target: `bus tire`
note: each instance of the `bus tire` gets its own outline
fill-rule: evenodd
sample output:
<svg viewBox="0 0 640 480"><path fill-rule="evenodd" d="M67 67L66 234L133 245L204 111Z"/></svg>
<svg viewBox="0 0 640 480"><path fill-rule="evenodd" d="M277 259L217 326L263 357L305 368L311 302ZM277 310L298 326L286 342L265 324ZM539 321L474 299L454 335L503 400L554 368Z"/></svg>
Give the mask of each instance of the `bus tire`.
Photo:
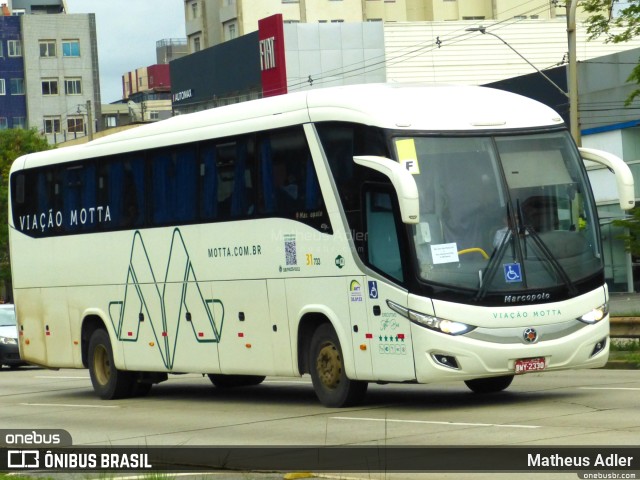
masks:
<svg viewBox="0 0 640 480"><path fill-rule="evenodd" d="M265 376L247 375L236 375L214 374L209 374L208 376L213 385L219 388L230 388L252 386L258 385L265 380Z"/></svg>
<svg viewBox="0 0 640 480"><path fill-rule="evenodd" d="M90 338L88 356L88 363L91 381L95 392L103 399L108 400L129 397L132 392L134 377L131 372L119 370L115 367L112 348L108 333L103 329L96 329Z"/></svg>
<svg viewBox="0 0 640 480"><path fill-rule="evenodd" d="M478 394L485 394L496 393L504 390L510 386L514 378L514 375L507 375L509 376L504 376L485 378L474 379L465 381L465 383L469 389Z"/></svg>
<svg viewBox="0 0 640 480"><path fill-rule="evenodd" d="M351 380L346 376L342 351L336 332L330 324L324 323L317 328L312 337L310 345L309 368L315 392L321 403L327 407L337 408L350 406L360 403L364 398L368 386L367 382Z"/></svg>

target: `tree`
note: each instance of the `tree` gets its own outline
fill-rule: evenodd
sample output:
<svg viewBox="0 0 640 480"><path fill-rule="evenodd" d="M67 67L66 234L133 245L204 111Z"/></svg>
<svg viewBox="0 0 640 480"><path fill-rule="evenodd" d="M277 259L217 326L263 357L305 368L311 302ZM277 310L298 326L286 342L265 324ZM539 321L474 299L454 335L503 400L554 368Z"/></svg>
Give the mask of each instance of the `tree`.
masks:
<svg viewBox="0 0 640 480"><path fill-rule="evenodd" d="M625 249L628 252L633 256L640 256L640 208L635 208L630 211L630 217L623 219L618 219L613 221L612 224L617 227L621 227L626 229L626 231L623 235L619 235L618 238L624 241Z"/></svg>
<svg viewBox="0 0 640 480"><path fill-rule="evenodd" d="M612 43L622 43L640 35L640 0L633 0L622 2L618 0L581 0L579 5L585 12L590 14L586 22L589 39L605 36L605 41ZM640 63L633 69L627 81L636 83L640 85ZM627 106L640 94L640 87L632 92L625 102Z"/></svg>
<svg viewBox="0 0 640 480"><path fill-rule="evenodd" d="M51 149L46 139L35 130L13 129L0 130L0 281L4 286L8 299L12 298L12 287L8 235L8 205L9 175L11 166L15 159L25 154Z"/></svg>

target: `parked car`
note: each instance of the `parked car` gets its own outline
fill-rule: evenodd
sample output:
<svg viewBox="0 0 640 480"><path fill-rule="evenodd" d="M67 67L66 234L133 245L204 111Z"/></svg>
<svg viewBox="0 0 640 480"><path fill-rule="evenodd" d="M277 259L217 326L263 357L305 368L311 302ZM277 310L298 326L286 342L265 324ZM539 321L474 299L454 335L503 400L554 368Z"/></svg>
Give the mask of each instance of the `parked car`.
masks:
<svg viewBox="0 0 640 480"><path fill-rule="evenodd" d="M0 367L5 364L11 368L15 368L26 364L20 357L18 343L18 332L14 305L10 304L0 304Z"/></svg>

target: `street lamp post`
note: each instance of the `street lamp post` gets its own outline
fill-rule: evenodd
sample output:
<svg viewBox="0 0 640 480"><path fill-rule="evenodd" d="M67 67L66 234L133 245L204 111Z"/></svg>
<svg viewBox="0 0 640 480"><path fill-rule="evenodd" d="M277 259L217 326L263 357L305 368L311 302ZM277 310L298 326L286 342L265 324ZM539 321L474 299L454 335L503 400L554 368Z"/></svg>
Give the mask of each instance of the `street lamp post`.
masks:
<svg viewBox="0 0 640 480"><path fill-rule="evenodd" d="M465 31L472 32L479 32L483 34L487 34L493 36L499 40L508 47L522 59L532 67L550 83L560 92L566 97L570 96L566 92L554 82L545 74L527 59L508 43L503 39L499 36L493 33L486 30L486 27L481 26L479 27L473 27L465 29Z"/></svg>
<svg viewBox="0 0 640 480"><path fill-rule="evenodd" d="M492 35L508 47L541 75L569 100L569 116L570 130L573 138L577 145L581 147L581 139L578 114L578 89L577 74L576 51L576 14L577 0L567 0L567 24L568 46L568 77L567 81L568 87L566 92L541 71L507 42L499 36L486 30L484 26L467 28L466 31Z"/></svg>

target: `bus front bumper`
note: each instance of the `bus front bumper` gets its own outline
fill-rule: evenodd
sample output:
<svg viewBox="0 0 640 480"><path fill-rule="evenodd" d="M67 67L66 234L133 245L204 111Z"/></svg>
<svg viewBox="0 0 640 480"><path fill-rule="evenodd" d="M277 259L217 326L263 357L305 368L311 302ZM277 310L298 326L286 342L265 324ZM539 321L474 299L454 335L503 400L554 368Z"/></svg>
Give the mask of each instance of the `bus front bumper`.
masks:
<svg viewBox="0 0 640 480"><path fill-rule="evenodd" d="M537 330L552 330L554 326L531 327L535 332L525 332L528 328L518 328L519 335L509 337L504 335L503 329L496 329L497 333L493 339L489 333L481 339L463 335L453 336L429 330L418 325L411 324L416 372L416 380L420 383L467 380L476 378L502 376L523 373L571 369L603 367L607 362L609 351L609 317L595 324L576 324L571 333L560 336L540 335L540 340L535 339L529 343L524 338L528 333L531 338L538 335Z"/></svg>

